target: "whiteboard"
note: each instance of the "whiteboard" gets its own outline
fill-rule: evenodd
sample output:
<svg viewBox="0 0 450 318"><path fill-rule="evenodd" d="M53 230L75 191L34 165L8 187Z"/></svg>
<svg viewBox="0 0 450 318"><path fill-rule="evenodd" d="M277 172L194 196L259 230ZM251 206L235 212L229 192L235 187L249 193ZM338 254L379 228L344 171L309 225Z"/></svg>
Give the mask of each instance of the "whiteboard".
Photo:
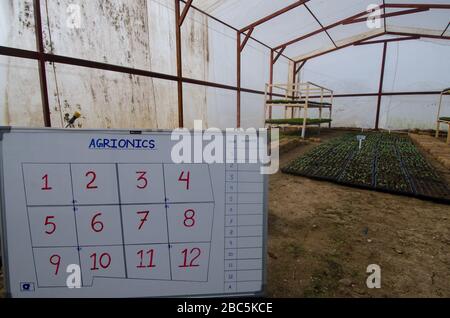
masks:
<svg viewBox="0 0 450 318"><path fill-rule="evenodd" d="M1 129L1 196L2 246L7 294L11 297L31 298L36 297L162 297L255 295L263 293L266 280L267 194L267 178L261 174L259 164L174 164L171 159L171 150L176 141L171 141L171 133L166 131L144 131L36 129ZM78 265L81 270L81 288L68 288L66 282L69 275L66 270L69 264Z"/></svg>

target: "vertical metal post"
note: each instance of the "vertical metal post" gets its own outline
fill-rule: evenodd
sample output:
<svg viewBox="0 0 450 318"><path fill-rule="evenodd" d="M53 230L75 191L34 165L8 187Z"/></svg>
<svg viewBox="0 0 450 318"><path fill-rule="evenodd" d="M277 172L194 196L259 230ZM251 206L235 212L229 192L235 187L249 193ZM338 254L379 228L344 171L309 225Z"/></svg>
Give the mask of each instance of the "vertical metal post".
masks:
<svg viewBox="0 0 450 318"><path fill-rule="evenodd" d="M269 96L270 100L273 100L273 81L274 75L273 71L274 63L274 51L275 50L271 49L270 58L269 81ZM272 119L272 106L269 106L269 119Z"/></svg>
<svg viewBox="0 0 450 318"><path fill-rule="evenodd" d="M296 85L297 73L296 74L297 66L297 62L294 62L293 67L293 72L292 91L292 100L295 100L295 96L297 89ZM293 106L291 109L291 118L294 118L295 109Z"/></svg>
<svg viewBox="0 0 450 318"><path fill-rule="evenodd" d="M333 109L334 97L334 93L335 92L331 91L331 100L330 104L331 103L329 111L329 117L330 121L329 123L329 127L331 130L332 122L332 113Z"/></svg>
<svg viewBox="0 0 450 318"><path fill-rule="evenodd" d="M266 119L268 114L266 113L268 113L267 109L268 111L268 107L267 103L268 104L267 100L269 99L267 99L268 93L268 88L269 86L266 82L265 86L264 99L265 102L264 107L265 105L264 112L264 118Z"/></svg>
<svg viewBox="0 0 450 318"><path fill-rule="evenodd" d="M437 138L439 137L440 129L440 115L442 104L443 99L444 91L443 91L440 96L440 99L438 109L437 118L436 120L437 124L436 129L435 138ZM450 136L450 131L448 133Z"/></svg>
<svg viewBox="0 0 450 318"><path fill-rule="evenodd" d="M237 128L241 128L241 35L240 31L237 31L237 83L237 105L236 114L237 118L236 123Z"/></svg>
<svg viewBox="0 0 450 318"><path fill-rule="evenodd" d="M379 120L381 104L382 95L384 78L385 66L386 57L387 49L387 42L384 42L382 60L381 67L381 71L379 88L378 95L377 110L376 115L375 130L379 130Z"/></svg>
<svg viewBox="0 0 450 318"><path fill-rule="evenodd" d="M322 106L323 108L324 94L324 88L319 89L321 90L320 106L319 109L319 136L321 132L322 118L323 110Z"/></svg>
<svg viewBox="0 0 450 318"><path fill-rule="evenodd" d="M178 79L177 81L178 103L178 124L180 128L184 127L183 99L183 98L182 65L181 31L180 18L180 0L175 0L175 11L176 33L176 49L177 71L177 75Z"/></svg>
<svg viewBox="0 0 450 318"><path fill-rule="evenodd" d="M35 27L36 39L37 51L39 58L38 62L39 64L39 73L41 93L42 104L43 110L43 116L45 127L51 127L50 107L49 104L48 90L46 74L46 67L44 55L45 54L43 38L42 25L41 9L40 4L40 0L34 0L33 4L34 6L34 13Z"/></svg>
<svg viewBox="0 0 450 318"><path fill-rule="evenodd" d="M303 120L302 135L302 139L305 139L306 135L307 120L308 112L309 101L310 91L310 84L308 83L306 87L306 97L304 106L303 110L304 110Z"/></svg>

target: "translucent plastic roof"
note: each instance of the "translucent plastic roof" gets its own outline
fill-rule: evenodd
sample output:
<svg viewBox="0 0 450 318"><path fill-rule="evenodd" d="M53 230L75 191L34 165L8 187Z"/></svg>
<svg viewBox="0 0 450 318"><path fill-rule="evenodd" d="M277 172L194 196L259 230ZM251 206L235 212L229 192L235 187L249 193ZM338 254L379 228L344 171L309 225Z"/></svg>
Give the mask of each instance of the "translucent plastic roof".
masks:
<svg viewBox="0 0 450 318"><path fill-rule="evenodd" d="M381 14L394 15L382 18L376 28L369 28L365 20L357 23L343 24L338 22L368 10L370 5L383 5L383 0L310 0L254 28L252 36L270 46L276 48L288 42L337 23L338 25L313 35L287 46L283 53L292 58L298 60L351 43L357 40L379 36L387 32L393 32L439 36L450 36L450 27L444 32L450 20L450 9L436 8L399 15L393 14L404 11L409 11L419 9L413 4L426 5L450 5L449 0L385 0L386 8L381 9ZM288 0L196 0L192 3L197 7L240 30L259 20L300 1ZM398 4L400 6L388 7L394 4ZM368 15L362 15L363 19Z"/></svg>

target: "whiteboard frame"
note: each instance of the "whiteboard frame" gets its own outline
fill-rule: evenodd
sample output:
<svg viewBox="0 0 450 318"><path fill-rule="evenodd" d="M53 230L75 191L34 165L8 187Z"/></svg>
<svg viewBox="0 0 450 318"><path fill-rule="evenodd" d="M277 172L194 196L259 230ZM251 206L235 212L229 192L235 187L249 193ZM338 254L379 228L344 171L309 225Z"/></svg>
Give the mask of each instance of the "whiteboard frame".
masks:
<svg viewBox="0 0 450 318"><path fill-rule="evenodd" d="M143 133L171 133L173 130L161 129L136 129L132 130L120 129L73 129L51 128L20 128L22 127L13 128L9 126L0 126L0 237L2 261L3 265L4 287L6 293L5 298L12 298L10 282L10 276L8 254L5 199L3 155L4 151L3 146L3 135L13 132L25 132L29 133L36 132L61 133L70 133L74 132L81 133L125 134L132 135L139 135ZM141 297L144 298L189 298L187 297L198 298L202 297L209 298L217 297L222 298L247 296L261 297L265 296L267 291L267 272L268 232L268 190L269 188L268 175L263 175L263 240L262 249L263 253L262 260L262 286L261 290L254 293L232 293L214 294L192 295L176 295L168 297L161 296L153 297ZM193 134L194 130L188 130ZM225 134L224 130L221 132Z"/></svg>

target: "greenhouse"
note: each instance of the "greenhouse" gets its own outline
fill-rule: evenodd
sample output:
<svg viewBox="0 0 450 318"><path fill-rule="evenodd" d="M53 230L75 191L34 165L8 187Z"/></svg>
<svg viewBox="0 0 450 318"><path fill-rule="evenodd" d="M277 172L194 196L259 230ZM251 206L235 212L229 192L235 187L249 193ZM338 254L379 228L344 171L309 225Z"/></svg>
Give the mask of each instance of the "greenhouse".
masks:
<svg viewBox="0 0 450 318"><path fill-rule="evenodd" d="M251 296L302 298L450 297L450 41L450 0L86 0L5 0L0 2L0 178L1 242L0 297L127 298L156 297L220 297ZM244 138L253 131L271 156L271 164L277 166L276 173L263 174L264 161L247 162L240 162L240 146L251 156L253 145ZM80 285L73 295L66 285L66 266L73 264L81 270ZM173 155L188 136L193 141L181 152L196 162L176 162ZM219 141L221 132L236 131L237 139ZM370 283L368 278L373 264L382 274ZM222 162L207 160L208 150L211 158L226 157ZM35 269L16 265L23 260ZM237 150L229 156L230 141ZM244 134L243 144L239 145L239 134Z"/></svg>

